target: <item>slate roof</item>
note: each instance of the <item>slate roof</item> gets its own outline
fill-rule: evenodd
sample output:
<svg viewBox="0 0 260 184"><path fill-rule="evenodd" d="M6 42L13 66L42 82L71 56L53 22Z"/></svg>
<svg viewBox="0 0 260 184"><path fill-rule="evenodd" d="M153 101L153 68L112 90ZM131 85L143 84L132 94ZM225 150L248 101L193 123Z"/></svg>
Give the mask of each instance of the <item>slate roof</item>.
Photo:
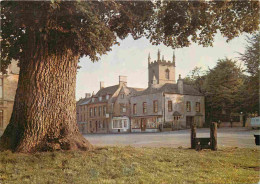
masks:
<svg viewBox="0 0 260 184"><path fill-rule="evenodd" d="M119 85L113 85L115 86L111 86L100 89L96 95L95 94L96 97L100 96L104 96L108 94L112 95L113 94L114 94L119 87Z"/></svg>
<svg viewBox="0 0 260 184"><path fill-rule="evenodd" d="M82 98L84 99L80 99L77 103L77 107L79 105L85 105L89 103L91 99L92 98Z"/></svg>
<svg viewBox="0 0 260 184"><path fill-rule="evenodd" d="M180 94L180 91L178 90L178 86L177 84L173 84L167 83L163 85L161 85L157 84L149 87L145 90L137 93L136 96L152 94L157 93L163 93L161 92L167 93ZM202 94L192 86L191 85L183 84L183 94L186 95L203 96L203 94Z"/></svg>

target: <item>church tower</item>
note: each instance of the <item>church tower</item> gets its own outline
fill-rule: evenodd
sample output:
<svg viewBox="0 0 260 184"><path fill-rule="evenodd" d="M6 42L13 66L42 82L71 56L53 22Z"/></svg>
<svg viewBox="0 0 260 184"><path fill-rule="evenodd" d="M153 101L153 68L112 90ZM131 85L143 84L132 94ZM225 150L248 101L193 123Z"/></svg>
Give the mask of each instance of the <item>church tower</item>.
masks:
<svg viewBox="0 0 260 184"><path fill-rule="evenodd" d="M161 59L161 54L159 49L157 55L157 60L151 61L150 53L149 52L148 59L148 85L149 87L153 85L158 84L162 85L166 83L170 83L174 84L176 83L175 76L175 52L173 52L173 56L172 61L166 61L163 55Z"/></svg>

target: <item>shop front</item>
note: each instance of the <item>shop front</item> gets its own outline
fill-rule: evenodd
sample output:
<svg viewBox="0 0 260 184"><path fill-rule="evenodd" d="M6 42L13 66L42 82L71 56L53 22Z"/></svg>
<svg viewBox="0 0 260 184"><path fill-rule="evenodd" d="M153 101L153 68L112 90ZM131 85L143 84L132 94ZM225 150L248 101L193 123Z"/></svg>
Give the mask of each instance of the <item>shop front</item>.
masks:
<svg viewBox="0 0 260 184"><path fill-rule="evenodd" d="M131 132L158 132L159 130L159 124L160 124L159 120L162 119L157 116L147 116L145 117L133 117L131 120Z"/></svg>

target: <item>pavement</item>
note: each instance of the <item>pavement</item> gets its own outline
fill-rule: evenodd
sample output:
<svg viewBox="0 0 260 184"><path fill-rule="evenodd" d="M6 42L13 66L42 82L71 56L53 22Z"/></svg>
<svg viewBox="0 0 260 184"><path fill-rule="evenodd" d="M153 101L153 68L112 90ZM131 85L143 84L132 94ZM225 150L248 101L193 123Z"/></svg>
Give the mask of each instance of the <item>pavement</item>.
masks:
<svg viewBox="0 0 260 184"><path fill-rule="evenodd" d="M145 147L170 147L179 148L177 147L190 148L190 129L186 130L172 131L168 132L148 133L132 133L110 134L85 134L84 137L89 140L91 144L98 146L122 146ZM255 141L254 134L260 134L260 130L253 130L250 128L236 127L232 128L226 127L224 128L219 128L217 135L218 147L230 147L253 148L260 148L260 146L255 146ZM197 130L197 137L210 137L210 128L201 128Z"/></svg>

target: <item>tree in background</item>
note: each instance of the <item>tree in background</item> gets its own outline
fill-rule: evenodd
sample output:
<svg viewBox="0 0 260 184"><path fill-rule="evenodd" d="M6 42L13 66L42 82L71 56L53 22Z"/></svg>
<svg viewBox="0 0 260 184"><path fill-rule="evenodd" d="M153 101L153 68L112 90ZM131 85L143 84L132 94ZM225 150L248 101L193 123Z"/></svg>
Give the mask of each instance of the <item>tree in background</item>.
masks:
<svg viewBox="0 0 260 184"><path fill-rule="evenodd" d="M211 46L218 29L223 36L230 40L244 32L252 33L259 28L258 16L259 8L259 2L249 1L222 1L187 1L183 2L167 1L153 3L149 1L140 2L128 1L68 1L64 2L60 1L30 1L1 1L1 71L5 72L6 68L12 59L19 60L20 72L18 86L13 111L10 122L0 140L0 149L21 152L29 152L51 150L74 150L78 149L85 150L92 147L79 132L76 124L75 89L77 65L80 57L89 56L92 61L98 61L98 56L110 51L112 46L117 43L117 39L125 39L130 33L135 39L146 37L154 44L163 43L174 48L189 46L192 41L205 46Z"/></svg>
<svg viewBox="0 0 260 184"><path fill-rule="evenodd" d="M208 118L215 121L220 120L226 117L228 121L232 113L239 112L241 106L238 106L239 100L239 91L243 85L244 81L244 76L241 68L237 66L236 61L226 58L218 60L217 65L213 69L209 69L202 87L206 98L206 106Z"/></svg>
<svg viewBox="0 0 260 184"><path fill-rule="evenodd" d="M246 71L245 82L243 88L242 87L240 91L241 99L241 112L245 113L244 114L244 115L251 114L258 114L259 116L259 107L260 109L259 102L259 82L260 78L259 73L260 54L259 45L260 34L259 32L250 37L247 37L247 43L245 53L240 53L241 57L240 58L244 63L246 67Z"/></svg>

